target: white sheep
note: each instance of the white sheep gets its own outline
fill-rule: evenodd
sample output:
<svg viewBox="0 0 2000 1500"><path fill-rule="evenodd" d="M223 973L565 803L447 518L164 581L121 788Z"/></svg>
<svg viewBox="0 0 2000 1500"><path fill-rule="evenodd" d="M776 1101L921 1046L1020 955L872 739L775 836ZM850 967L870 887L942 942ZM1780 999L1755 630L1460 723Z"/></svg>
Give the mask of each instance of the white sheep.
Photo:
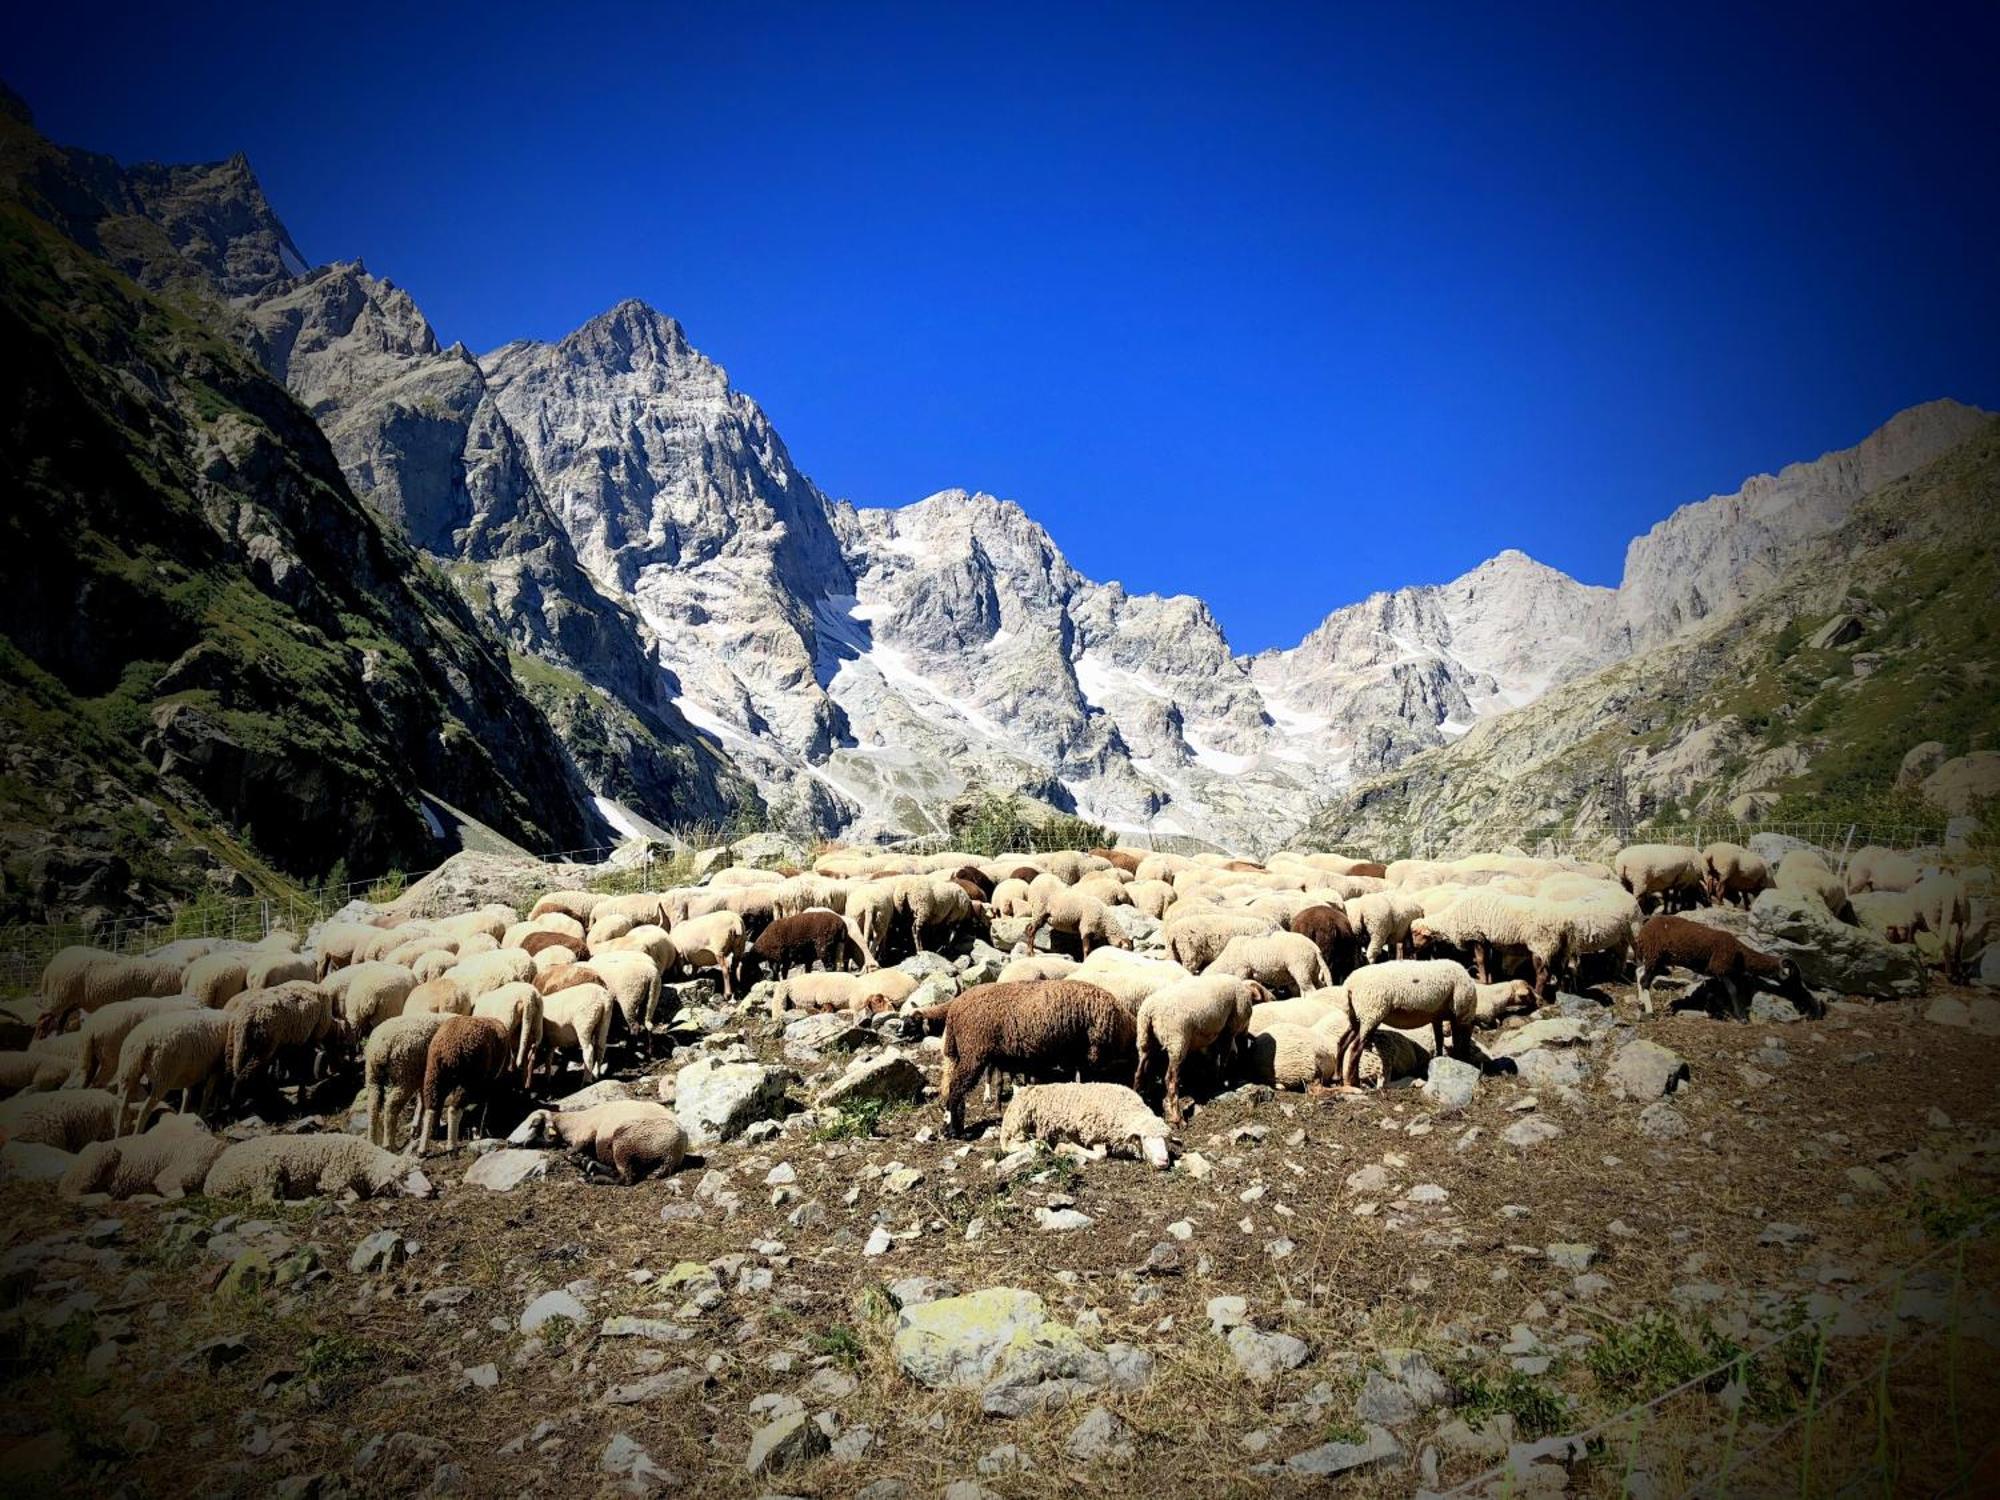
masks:
<svg viewBox="0 0 2000 1500"><path fill-rule="evenodd" d="M46 995L37 1030L43 1036L63 1028L72 1012L88 1012L125 999L180 994L186 965L171 959L98 954L85 960L73 974L67 967L58 974L57 993L53 998ZM45 970L44 983L49 983L49 970Z"/></svg>
<svg viewBox="0 0 2000 1500"><path fill-rule="evenodd" d="M385 1149L396 1149L409 1138L410 1126L399 1129L405 1108L415 1105L420 1097L429 1042L448 1014L426 1012L389 1018L369 1034L364 1047L364 1088L362 1097L369 1120L369 1141Z"/></svg>
<svg viewBox="0 0 2000 1500"><path fill-rule="evenodd" d="M1345 984L1347 1029L1338 1043L1347 1087L1359 1087L1360 1055L1379 1027L1413 1028L1428 1024L1432 1028L1434 1054L1444 1053L1446 1023L1450 1022L1452 1054L1464 1058L1471 1047L1471 1030L1477 1014L1477 989L1469 972L1452 960L1402 960L1367 966L1352 973Z"/></svg>
<svg viewBox="0 0 2000 1500"><path fill-rule="evenodd" d="M295 981L268 990L243 992L223 1013L228 1017L227 1066L239 1095L246 1084L281 1058L302 1062L329 1037L333 1027L332 1000L314 983Z"/></svg>
<svg viewBox="0 0 2000 1500"><path fill-rule="evenodd" d="M1358 939L1362 940L1364 957L1368 963L1379 962L1392 948L1397 958L1404 954L1412 923L1424 915L1424 907L1410 893L1398 890L1386 890L1357 897L1345 903L1345 909Z"/></svg>
<svg viewBox="0 0 2000 1500"><path fill-rule="evenodd" d="M1011 958L1002 968L998 976L998 982L1018 982L1067 977L1080 966L1078 960L1062 954L1046 954L1034 953Z"/></svg>
<svg viewBox="0 0 2000 1500"><path fill-rule="evenodd" d="M1089 960L1065 973L1043 977L1070 978L1086 981L1113 994L1126 1012L1136 1018L1139 1007L1147 997L1168 985L1189 978L1187 971L1174 962L1112 948L1102 948L1095 951Z"/></svg>
<svg viewBox="0 0 2000 1500"><path fill-rule="evenodd" d="M182 993L190 996L205 1007L218 1009L247 987L247 968L245 955L228 952L215 952L197 959L190 963L182 978ZM316 977L311 972L304 977Z"/></svg>
<svg viewBox="0 0 2000 1500"><path fill-rule="evenodd" d="M1709 844L1702 851L1702 860L1710 901L1749 905L1761 891L1770 887L1773 877L1767 861L1760 855L1738 844L1726 840Z"/></svg>
<svg viewBox="0 0 2000 1500"><path fill-rule="evenodd" d="M210 1132L197 1116L167 1114L142 1134L95 1142L81 1148L74 1163L58 1181L58 1195L72 1199L99 1192L121 1200L148 1193L175 1200L201 1188L207 1174L228 1143Z"/></svg>
<svg viewBox="0 0 2000 1500"><path fill-rule="evenodd" d="M420 981L411 988L399 1012L403 1015L432 1014L472 1014L475 1002L455 974L447 972L431 979Z"/></svg>
<svg viewBox="0 0 2000 1500"><path fill-rule="evenodd" d="M1029 951L1033 949L1037 933L1044 925L1052 932L1073 933L1078 938L1083 958L1088 958L1094 946L1129 949L1132 944L1103 901L1079 888L1058 888L1054 893L1036 892L1030 904L1030 922L1022 940Z"/></svg>
<svg viewBox="0 0 2000 1500"><path fill-rule="evenodd" d="M674 972L679 964L679 955L666 928L654 925L641 925L602 946L605 951L642 953L651 958L657 970L664 976Z"/></svg>
<svg viewBox="0 0 2000 1500"><path fill-rule="evenodd" d="M1261 1003L1254 1008L1249 1025L1251 1036L1260 1035L1274 1027L1282 1025L1310 1027L1316 1024L1329 1012L1344 1004L1344 993L1336 986L1313 991L1310 995Z"/></svg>
<svg viewBox="0 0 2000 1500"><path fill-rule="evenodd" d="M469 999L475 1000L482 995L505 984L532 981L536 973L536 965L532 956L518 949L501 948L488 953L462 957L449 973Z"/></svg>
<svg viewBox="0 0 2000 1500"><path fill-rule="evenodd" d="M601 1165L614 1169L622 1183L631 1184L655 1173L670 1174L682 1164L689 1144L685 1129L664 1105L651 1101L618 1100L575 1111L536 1110L508 1137L511 1146L558 1145L568 1151L589 1154Z"/></svg>
<svg viewBox="0 0 2000 1500"><path fill-rule="evenodd" d="M262 989L297 980L314 980L318 977L316 961L310 956L279 950L251 952L244 960L242 989Z"/></svg>
<svg viewBox="0 0 2000 1500"><path fill-rule="evenodd" d="M576 1049L586 1073L594 1079L603 1075L611 1014L615 1005L608 991L600 984L585 984L570 987L543 997L543 1043L553 1051L564 1048Z"/></svg>
<svg viewBox="0 0 2000 1500"><path fill-rule="evenodd" d="M118 1134L120 1100L110 1092L92 1089L63 1090L19 1095L0 1103L0 1140L48 1146L67 1152L76 1152L92 1142L111 1139Z"/></svg>
<svg viewBox="0 0 2000 1500"><path fill-rule="evenodd" d="M1923 928L1937 936L1942 946L1947 978L1954 983L1963 981L1965 939L1971 916L1971 905L1964 881L1957 874L1934 869L1925 874L1911 891Z"/></svg>
<svg viewBox="0 0 2000 1500"><path fill-rule="evenodd" d="M228 1146L216 1160L202 1185L205 1196L221 1198L243 1196L268 1201L315 1196L334 1196L350 1191L364 1197L383 1195L403 1183L412 1169L404 1159L358 1137L341 1134L268 1135Z"/></svg>
<svg viewBox="0 0 2000 1500"><path fill-rule="evenodd" d="M521 1072L524 1090L532 1084L535 1059L542 1043L545 1022L543 997L532 984L519 983L502 987L482 996L474 1002L472 1014L498 1020L508 1029L515 1065Z"/></svg>
<svg viewBox="0 0 2000 1500"><path fill-rule="evenodd" d="M1858 924L1892 943L1911 944L1919 927L1923 925L1914 892L1907 890L1872 890L1860 891L1849 898Z"/></svg>
<svg viewBox="0 0 2000 1500"><path fill-rule="evenodd" d="M1480 1025L1493 1025L1507 1015L1532 1011L1535 1007L1535 998L1532 984L1519 978L1497 982L1477 984L1476 1019Z"/></svg>
<svg viewBox="0 0 2000 1500"><path fill-rule="evenodd" d="M199 1008L165 1011L144 1019L130 1031L121 1047L117 1072L117 1091L123 1108L132 1111L129 1124L136 1134L170 1091L181 1091L181 1113L197 1112L196 1093L200 1094L199 1110L206 1111L225 1064L231 1018L226 1014ZM126 1134L122 1121L118 1134ZM138 1103L143 1087L144 1103Z"/></svg>
<svg viewBox="0 0 2000 1500"><path fill-rule="evenodd" d="M1817 897L1829 912L1844 919L1849 913L1846 886L1832 872L1817 852L1810 849L1792 849L1780 858L1775 874L1776 889Z"/></svg>
<svg viewBox="0 0 2000 1500"><path fill-rule="evenodd" d="M1000 1144L1007 1150L1037 1141L1050 1145L1066 1143L1139 1156L1161 1170L1170 1166L1167 1124L1132 1090L1118 1084L1099 1082L1022 1085L1015 1090L1000 1124Z"/></svg>
<svg viewBox="0 0 2000 1500"><path fill-rule="evenodd" d="M733 912L719 911L684 921L671 929L669 936L681 964L691 973L697 969L710 968L719 971L723 995L726 999L734 997L734 971L741 961L746 945L745 927L741 916Z"/></svg>
<svg viewBox="0 0 2000 1500"><path fill-rule="evenodd" d="M1274 920L1245 913L1177 910L1162 928L1162 938L1168 953L1192 975L1199 975L1223 950L1231 939L1240 936L1259 936L1279 929Z"/></svg>
<svg viewBox="0 0 2000 1500"><path fill-rule="evenodd" d="M1705 893L1706 870L1698 851L1689 846L1660 843L1635 844L1619 851L1612 864L1617 879L1638 901L1643 911L1651 912L1657 903L1669 910L1685 909Z"/></svg>
<svg viewBox="0 0 2000 1500"><path fill-rule="evenodd" d="M142 1022L166 1011L183 1011L201 1008L192 996L147 997L113 1003L87 1015L77 1030L78 1056L71 1080L73 1087L102 1088L111 1086L117 1075L120 1052L127 1036Z"/></svg>
<svg viewBox="0 0 2000 1500"><path fill-rule="evenodd" d="M1332 985L1331 973L1316 943L1302 934L1284 931L1252 936L1239 936L1230 941L1204 972L1255 980L1275 995L1300 995Z"/></svg>
<svg viewBox="0 0 2000 1500"><path fill-rule="evenodd" d="M416 982L414 974L406 968L372 960L350 965L327 978L320 987L333 1003L333 1015L339 1034L348 1045L357 1049L374 1026L400 1012Z"/></svg>
<svg viewBox="0 0 2000 1500"><path fill-rule="evenodd" d="M804 973L773 983L768 1000L772 1019L782 1019L793 1009L811 1012L844 1011L857 1015L891 1011L908 999L920 982L896 968L855 975L836 971Z"/></svg>
<svg viewBox="0 0 2000 1500"><path fill-rule="evenodd" d="M1139 1008L1136 1019L1138 1063L1134 1079L1134 1092L1142 1092L1145 1077L1160 1057L1166 1058L1165 1101L1167 1119L1178 1122L1181 1117L1180 1074L1186 1059L1197 1054L1213 1054L1218 1073L1225 1072L1246 1036L1253 1007L1270 996L1257 982L1240 978L1196 976L1165 986L1147 997Z"/></svg>
<svg viewBox="0 0 2000 1500"><path fill-rule="evenodd" d="M587 962L587 967L596 974L612 997L627 1033L642 1045L649 1058L653 1049L652 1028L662 989L662 974L645 953L633 951L612 951L594 954Z"/></svg>
<svg viewBox="0 0 2000 1500"><path fill-rule="evenodd" d="M1922 875L1919 865L1909 855L1879 846L1867 845L1855 853L1847 863L1845 885L1850 895L1868 892L1906 893L1914 890Z"/></svg>

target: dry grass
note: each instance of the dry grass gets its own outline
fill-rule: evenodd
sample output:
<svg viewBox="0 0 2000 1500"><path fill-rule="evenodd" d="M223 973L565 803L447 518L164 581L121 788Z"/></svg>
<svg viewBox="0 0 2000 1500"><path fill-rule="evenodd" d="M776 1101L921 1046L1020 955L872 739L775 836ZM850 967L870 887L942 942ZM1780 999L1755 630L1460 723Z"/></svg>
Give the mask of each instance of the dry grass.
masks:
<svg viewBox="0 0 2000 1500"><path fill-rule="evenodd" d="M1569 1401L1570 1430L1599 1422L1634 1398L1592 1372L1590 1349L1673 1303L1676 1285L1714 1283L1718 1335L1746 1345L1825 1294L1875 1282L1998 1201L1997 1040L1924 1024L1919 1006L1844 1007L1819 1024L1764 1028L1670 1015L1644 1031L1689 1059L1694 1083L1677 1098L1689 1133L1657 1142L1636 1129L1638 1109L1589 1084L1582 1112L1543 1092L1539 1109L1565 1127L1560 1141L1524 1153L1499 1142L1526 1087L1492 1078L1462 1120L1434 1119L1414 1091L1221 1101L1197 1112L1179 1142L1216 1165L1207 1183L1117 1160L995 1187L991 1145L926 1140L934 1109L888 1114L869 1139L718 1148L741 1208L663 1222L661 1208L694 1201L704 1167L625 1190L563 1173L505 1196L450 1189L440 1201L323 1204L284 1216L291 1235L321 1247L327 1276L239 1302L208 1291L209 1258L160 1254L162 1208L64 1205L38 1185L6 1187L11 1276L5 1434L61 1428L73 1447L59 1487L249 1495L288 1475L344 1470L370 1435L406 1430L438 1438L475 1493L564 1492L600 1483L599 1455L614 1433L629 1432L663 1468L705 1493L843 1495L890 1476L925 1494L972 1476L1004 1495L1251 1494L1308 1483L1251 1469L1354 1431L1351 1400L1377 1349L1413 1346L1493 1399ZM1673 1494L1734 1462L1730 1493L1801 1493L1802 1423L1758 1453L1780 1424L1816 1408L1805 1493L1829 1493L1889 1462L1892 1493L1935 1493L1972 1468L2000 1419L1994 1376L1994 1242L1981 1238L1942 1259L1945 1318L1898 1322L1884 1379L1879 1337L1833 1338L1811 1400L1779 1371L1733 1429L1727 1403L1705 1387L1665 1403L1637 1433L1616 1427L1572 1471L1572 1490L1617 1494L1631 1465ZM1063 1452L1078 1410L1005 1421L983 1417L972 1394L919 1390L895 1372L884 1282L915 1273L969 1289L1005 1283L1039 1292L1056 1312L1156 1355L1147 1390L1105 1402L1133 1429L1133 1459L1082 1465ZM858 1463L824 1459L775 1477L743 1472L756 1395L797 1390L819 1365L853 1369L860 1389L831 1406L878 1438ZM648 1349L595 1332L602 1317L631 1310L670 1318L693 1330L690 1342L657 1346L665 1366L714 1366L703 1389L648 1406L605 1406L602 1392L642 1373ZM1244 1295L1256 1322L1306 1338L1314 1360L1263 1389L1243 1381L1203 1314L1208 1297ZM737 1292L698 1319L629 1274L725 1257L773 1270L769 1291ZM123 1222L115 1256L22 1269L22 1245L111 1216ZM580 1277L595 1281L589 1325L524 1337L515 1322L532 1296ZM347 1272L352 1246L387 1225L421 1242L409 1264L375 1281ZM1412 1459L1342 1481L1356 1495L1404 1495L1424 1483L1414 1455L1443 1413L1406 1428ZM1560 1356L1548 1373L1513 1381L1500 1345L1521 1321L1534 1323ZM1608 1291L1585 1298L1539 1247L1569 1240L1597 1245ZM1135 1270L1179 1218L1195 1224L1181 1275L1146 1278ZM185 1350L224 1333L244 1334L248 1352L212 1375L179 1368ZM1082 1233L1040 1233L1031 1210L1062 1192L1097 1221ZM79 1290L99 1296L87 1322L65 1334L28 1321ZM923 1230L877 1261L859 1251L878 1209L892 1229ZM1012 1443L1034 1467L980 1476L979 1458ZM879 1171L899 1161L925 1173L909 1195L886 1195ZM1360 1196L1345 1179L1367 1163L1385 1164L1391 1189ZM773 1206L763 1175L782 1160L798 1173L787 1201ZM143 1454L123 1434L135 1406L162 1429ZM1440 1488L1473 1478L1487 1461L1444 1454ZM490 1392L461 1384L459 1369L493 1361L501 1378ZM1811 1228L1808 1244L1759 1243L1779 1220ZM108 1371L88 1373L87 1350L105 1336L121 1340ZM457 1308L425 1312L424 1290L471 1287ZM1412 1203L1403 1195L1420 1182L1445 1189L1442 1204ZM785 1216L816 1199L822 1223L794 1229ZM385 1487L420 1490L432 1480L429 1462ZM547 1446L501 1451L547 1419ZM1879 1172L1887 1192L1858 1188L1849 1168ZM1273 1433L1261 1456L1240 1441L1258 1429ZM1765 1036L1781 1037L1791 1062L1773 1064ZM1737 1070L1747 1064L1773 1077L1754 1089ZM1262 1142L1230 1138L1244 1124L1266 1127ZM749 1248L768 1239L787 1246L775 1260ZM459 1167L437 1162L432 1177L455 1185Z"/></svg>

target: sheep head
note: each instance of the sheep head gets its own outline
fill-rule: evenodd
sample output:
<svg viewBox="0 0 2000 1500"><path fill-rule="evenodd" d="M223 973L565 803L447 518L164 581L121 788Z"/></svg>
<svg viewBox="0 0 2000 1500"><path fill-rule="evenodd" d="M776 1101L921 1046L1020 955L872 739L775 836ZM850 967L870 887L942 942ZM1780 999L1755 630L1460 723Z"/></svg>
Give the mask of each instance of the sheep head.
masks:
<svg viewBox="0 0 2000 1500"><path fill-rule="evenodd" d="M553 1134L553 1112L545 1109L531 1112L508 1137L509 1146L536 1146L548 1144Z"/></svg>

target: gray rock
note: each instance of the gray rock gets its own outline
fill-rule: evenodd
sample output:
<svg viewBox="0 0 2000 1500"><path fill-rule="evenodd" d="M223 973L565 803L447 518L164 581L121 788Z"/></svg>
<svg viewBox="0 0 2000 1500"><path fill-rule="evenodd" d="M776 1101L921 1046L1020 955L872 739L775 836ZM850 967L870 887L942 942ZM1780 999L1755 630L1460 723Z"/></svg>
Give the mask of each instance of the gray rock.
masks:
<svg viewBox="0 0 2000 1500"><path fill-rule="evenodd" d="M551 1102L548 1107L562 1113L591 1108L601 1104L627 1100L632 1097L631 1088L619 1079L604 1079Z"/></svg>
<svg viewBox="0 0 2000 1500"><path fill-rule="evenodd" d="M603 1472L623 1480L622 1488L631 1493L648 1494L671 1487L673 1477L660 1467L639 1443L628 1434L620 1432L614 1435L601 1452L600 1468Z"/></svg>
<svg viewBox="0 0 2000 1500"><path fill-rule="evenodd" d="M1401 1426L1421 1414L1422 1408L1400 1384L1387 1378L1379 1371L1371 1370L1365 1374L1363 1386L1355 1399L1354 1413L1362 1422L1387 1427Z"/></svg>
<svg viewBox="0 0 2000 1500"><path fill-rule="evenodd" d="M540 1180L550 1175L559 1160L558 1153L537 1150L506 1148L489 1152L479 1157L467 1171L463 1180L465 1185L497 1192L510 1192L525 1183Z"/></svg>
<svg viewBox="0 0 2000 1500"><path fill-rule="evenodd" d="M904 1053L891 1049L878 1056L855 1062L819 1095L818 1105L830 1108L849 1101L874 1100L901 1102L920 1098L928 1085L922 1069Z"/></svg>
<svg viewBox="0 0 2000 1500"><path fill-rule="evenodd" d="M1104 1459L1125 1460L1133 1457L1134 1447L1130 1439L1130 1430L1119 1418L1103 1407L1094 1407L1072 1430L1065 1444L1065 1451L1071 1458L1084 1462L1094 1462Z"/></svg>
<svg viewBox="0 0 2000 1500"><path fill-rule="evenodd" d="M1652 1139L1663 1140L1675 1139L1687 1134L1689 1127L1683 1115L1669 1101L1662 1099L1642 1110L1638 1118L1638 1125L1641 1133Z"/></svg>
<svg viewBox="0 0 2000 1500"><path fill-rule="evenodd" d="M399 1232L394 1230L381 1230L370 1234L362 1240L350 1257L349 1268L354 1275L385 1272L400 1264L406 1257L405 1242Z"/></svg>
<svg viewBox="0 0 2000 1500"><path fill-rule="evenodd" d="M706 1148L735 1137L753 1122L772 1117L780 1110L790 1076L785 1070L754 1062L717 1062L704 1056L688 1064L678 1073L675 1113L693 1145Z"/></svg>
<svg viewBox="0 0 2000 1500"><path fill-rule="evenodd" d="M589 1316L583 1303L567 1289L559 1288L542 1294L531 1301L520 1316L519 1327L523 1334L534 1333L551 1320L559 1317L579 1324Z"/></svg>
<svg viewBox="0 0 2000 1500"><path fill-rule="evenodd" d="M1481 1075L1479 1067L1449 1056L1438 1056L1431 1059L1423 1091L1428 1101L1442 1113L1455 1113L1469 1107L1476 1095Z"/></svg>
<svg viewBox="0 0 2000 1500"><path fill-rule="evenodd" d="M1567 1242L1546 1245L1544 1252L1548 1260L1558 1268L1576 1273L1586 1271L1598 1259L1599 1251L1595 1245Z"/></svg>
<svg viewBox="0 0 2000 1500"><path fill-rule="evenodd" d="M786 1056L800 1062L813 1063L828 1051L852 1051L873 1044L873 1034L844 1014L834 1012L805 1016L787 1025L783 1031L782 1045Z"/></svg>
<svg viewBox="0 0 2000 1500"><path fill-rule="evenodd" d="M1772 888L1758 895L1751 912L1751 939L1757 946L1795 961L1806 984L1816 990L1883 996L1914 996L1922 991L1924 980L1920 959L1909 945L1892 945L1867 929L1839 922L1816 896Z"/></svg>
<svg viewBox="0 0 2000 1500"><path fill-rule="evenodd" d="M1518 1148L1529 1149L1557 1139L1564 1133L1561 1127L1554 1122L1539 1116L1530 1116L1511 1125L1500 1134L1505 1142Z"/></svg>
<svg viewBox="0 0 2000 1500"><path fill-rule="evenodd" d="M1616 1095L1643 1103L1649 1103L1665 1096L1688 1076L1688 1066L1678 1053L1651 1041L1639 1039L1631 1041L1619 1049L1605 1072L1606 1081Z"/></svg>
<svg viewBox="0 0 2000 1500"><path fill-rule="evenodd" d="M1590 1069L1584 1057L1574 1050L1545 1047L1535 1047L1513 1055L1521 1080L1535 1087L1553 1089L1578 1086L1588 1078Z"/></svg>
<svg viewBox="0 0 2000 1500"><path fill-rule="evenodd" d="M1288 1334L1262 1331L1246 1324L1232 1328L1227 1335L1228 1346L1240 1372L1254 1381L1267 1382L1305 1362L1311 1349L1303 1340Z"/></svg>
<svg viewBox="0 0 2000 1500"><path fill-rule="evenodd" d="M1380 1427L1367 1428L1361 1443L1330 1442L1297 1454L1286 1460L1285 1468L1296 1474L1324 1477L1400 1460L1404 1452L1392 1434Z"/></svg>
<svg viewBox="0 0 2000 1500"><path fill-rule="evenodd" d="M827 1436L802 1409L779 1416L753 1433L745 1460L745 1470L751 1474L777 1473L825 1453L829 1445Z"/></svg>
<svg viewBox="0 0 2000 1500"><path fill-rule="evenodd" d="M1118 1375L1108 1354L1094 1349L1071 1327L1049 1317L1041 1298L1023 1290L999 1287L901 1309L892 1343L899 1370L925 1386L980 1389L982 1409L989 1414L1015 1416L1058 1405L1112 1384Z"/></svg>
<svg viewBox="0 0 2000 1500"><path fill-rule="evenodd" d="M1044 1231L1064 1232L1090 1228L1096 1222L1092 1217L1074 1209L1052 1209L1039 1206L1035 1211L1035 1219L1039 1228Z"/></svg>
<svg viewBox="0 0 2000 1500"><path fill-rule="evenodd" d="M1241 1296L1228 1295L1210 1298L1206 1305L1206 1314L1215 1333L1219 1336L1244 1323L1247 1315L1247 1301Z"/></svg>

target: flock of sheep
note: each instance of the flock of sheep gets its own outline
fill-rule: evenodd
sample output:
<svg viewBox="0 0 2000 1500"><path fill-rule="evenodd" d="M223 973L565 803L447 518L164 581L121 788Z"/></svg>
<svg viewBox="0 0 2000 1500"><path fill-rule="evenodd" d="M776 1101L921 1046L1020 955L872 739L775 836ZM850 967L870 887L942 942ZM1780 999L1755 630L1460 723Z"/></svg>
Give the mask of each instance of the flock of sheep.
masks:
<svg viewBox="0 0 2000 1500"><path fill-rule="evenodd" d="M1813 1004L1795 966L1685 914L1696 906L1748 902L1772 885L1806 894L1896 943L1935 933L1950 977L1961 978L1971 906L1961 877L1885 849L1862 849L1839 877L1811 850L1789 852L1774 868L1743 846L1625 848L1610 865L1501 855L1381 864L1318 853L1280 853L1264 863L1107 849L984 858L831 849L806 873L725 867L699 885L622 896L552 890L523 913L498 904L439 919L329 921L308 938L277 931L258 944L178 941L141 957L67 948L47 964L20 1049L0 1054L0 1136L49 1154L44 1170L69 1194L383 1192L402 1182L439 1134L456 1149L466 1109L530 1107L511 1138L585 1153L626 1182L680 1166L689 1141L666 1103L630 1098L567 1112L534 1105L605 1073L613 1029L651 1057L664 982L711 976L726 1000L744 988L780 1022L805 1012L900 1013L910 1034L941 1031L941 1103L956 1134L975 1086L1017 1080L1001 1135L1129 1146L1164 1164L1166 1123L1182 1118L1191 1072L1293 1088L1362 1082L1364 1056L1382 1078L1425 1069L1434 1055L1470 1056L1472 1028L1547 1000L1553 986L1633 979L1650 1014L1652 980L1675 968L1715 983L1736 1014L1758 985ZM231 1144L208 1129L217 1117L288 1110L281 1088L350 1090L359 1081L368 1135L271 1133ZM893 965L907 954L985 954L981 983L918 995L921 964Z"/></svg>

